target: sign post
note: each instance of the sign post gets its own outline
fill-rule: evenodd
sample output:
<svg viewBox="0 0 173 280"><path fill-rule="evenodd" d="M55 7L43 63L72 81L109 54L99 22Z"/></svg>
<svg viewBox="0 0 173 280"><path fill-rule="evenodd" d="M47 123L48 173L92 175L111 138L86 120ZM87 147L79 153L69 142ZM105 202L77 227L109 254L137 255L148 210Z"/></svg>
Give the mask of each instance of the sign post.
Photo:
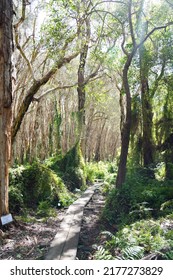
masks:
<svg viewBox="0 0 173 280"><path fill-rule="evenodd" d="M11 214L8 214L1 217L1 222L2 226L12 222L13 220L13 219Z"/></svg>

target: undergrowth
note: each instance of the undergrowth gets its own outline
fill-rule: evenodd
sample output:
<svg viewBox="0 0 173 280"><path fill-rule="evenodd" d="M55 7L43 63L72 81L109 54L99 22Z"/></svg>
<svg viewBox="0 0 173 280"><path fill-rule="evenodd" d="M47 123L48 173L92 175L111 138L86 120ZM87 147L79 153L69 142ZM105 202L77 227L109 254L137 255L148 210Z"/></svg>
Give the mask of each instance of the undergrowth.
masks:
<svg viewBox="0 0 173 280"><path fill-rule="evenodd" d="M45 165L38 162L34 162L33 164L29 165L30 164L23 166L19 166L15 168L11 168L10 173L10 185L9 189L10 211L15 213L26 210L24 208L39 209L42 202L42 209L44 204L46 209L46 203L53 207L57 207L60 203L62 207L63 206L67 206L72 203L74 199L74 195L68 190L63 181L58 175Z"/></svg>
<svg viewBox="0 0 173 280"><path fill-rule="evenodd" d="M102 233L98 242L99 244L95 253L94 259L142 259L149 255L152 259L173 259L173 181L164 180L152 179L147 177L147 171L145 170L132 168L128 170L126 180L122 187L119 189L112 188L108 194L105 207L102 214L102 223L108 224L111 229L110 231L105 231Z"/></svg>
<svg viewBox="0 0 173 280"><path fill-rule="evenodd" d="M104 235L106 241L100 245L98 247L95 254L95 259L117 259L128 260L141 259L146 256L151 255L155 258L160 259L172 259L173 255L173 230L168 230L166 226L168 224L173 228L173 216L166 216L168 217L158 219L156 220L152 219L140 220L133 223L125 226L120 230L116 233L112 233L107 231L101 233L102 237Z"/></svg>
<svg viewBox="0 0 173 280"><path fill-rule="evenodd" d="M63 180L70 191L74 191L76 189L85 189L86 187L86 173L84 159L83 159L79 143L77 143L74 147L67 152L64 156L57 158L50 163L49 162L49 167L56 173L60 175Z"/></svg>

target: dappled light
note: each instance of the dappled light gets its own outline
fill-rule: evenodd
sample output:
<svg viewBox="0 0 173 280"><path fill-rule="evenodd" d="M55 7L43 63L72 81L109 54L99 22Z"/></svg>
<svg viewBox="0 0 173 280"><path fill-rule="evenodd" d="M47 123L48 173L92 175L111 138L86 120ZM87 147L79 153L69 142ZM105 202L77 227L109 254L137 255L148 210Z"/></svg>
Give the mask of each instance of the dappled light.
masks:
<svg viewBox="0 0 173 280"><path fill-rule="evenodd" d="M0 0L0 187L0 259L7 260L37 259L86 260L173 260L173 74L173 5L171 0L125 0L121 1L77 0L21 0Z"/></svg>

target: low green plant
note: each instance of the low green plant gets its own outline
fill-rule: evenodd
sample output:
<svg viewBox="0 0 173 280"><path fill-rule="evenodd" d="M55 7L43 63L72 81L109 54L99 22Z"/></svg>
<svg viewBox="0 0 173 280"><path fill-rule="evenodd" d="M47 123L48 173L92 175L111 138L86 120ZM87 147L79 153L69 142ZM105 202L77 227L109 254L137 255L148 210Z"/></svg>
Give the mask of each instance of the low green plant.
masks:
<svg viewBox="0 0 173 280"><path fill-rule="evenodd" d="M92 183L96 180L98 179L102 179L102 180L106 181L111 184L114 183L115 183L115 178L117 170L117 167L115 163L99 161L100 162L90 162L86 163L86 169L87 181Z"/></svg>
<svg viewBox="0 0 173 280"><path fill-rule="evenodd" d="M42 217L55 217L57 216L57 212L56 212L55 208L52 208L50 202L46 201L43 201L39 202L39 204L37 208L37 213L36 211L37 216Z"/></svg>
<svg viewBox="0 0 173 280"><path fill-rule="evenodd" d="M109 184L108 182L104 182L101 189L103 194L104 195L108 195L111 190L114 186Z"/></svg>
<svg viewBox="0 0 173 280"><path fill-rule="evenodd" d="M161 204L160 210L163 211L164 216L165 215L173 213L173 199L172 199L170 200L169 200Z"/></svg>
<svg viewBox="0 0 173 280"><path fill-rule="evenodd" d="M106 240L104 244L102 244L102 248L101 252L97 250L95 254L96 258L102 259L107 256L111 259L118 259L127 260L142 259L146 255L150 254L154 252L159 253L159 257L162 259L172 258L173 242L173 231L163 227L163 223L168 223L168 220L164 220L161 218L157 220L151 219L141 220L129 225L124 226L121 230L117 231L117 233L113 234L108 231L101 233L107 236Z"/></svg>
<svg viewBox="0 0 173 280"><path fill-rule="evenodd" d="M160 181L163 181L165 178L166 171L165 168L165 163L163 162L159 163L158 163L155 168L155 178Z"/></svg>
<svg viewBox="0 0 173 280"><path fill-rule="evenodd" d="M24 200L23 195L21 189L16 186L11 185L9 188L9 198L10 212L18 213L21 212L21 211L24 207Z"/></svg>
<svg viewBox="0 0 173 280"><path fill-rule="evenodd" d="M115 259L113 257L108 250L107 250L102 246L101 245L99 246L98 247L94 255L94 259L99 260L111 260Z"/></svg>
<svg viewBox="0 0 173 280"><path fill-rule="evenodd" d="M146 219L151 217L152 215L153 208L148 207L149 202L140 202L142 203L138 203L134 206L129 214L132 218L134 220L146 218Z"/></svg>
<svg viewBox="0 0 173 280"><path fill-rule="evenodd" d="M173 260L173 250L169 250L169 251L162 255L162 258L166 260Z"/></svg>
<svg viewBox="0 0 173 280"><path fill-rule="evenodd" d="M18 213L23 210L24 206L23 186L23 177L22 175L25 168L23 165L12 168L10 168L9 177L10 184L9 189L9 203L10 211L16 213Z"/></svg>
<svg viewBox="0 0 173 280"><path fill-rule="evenodd" d="M148 179L143 175L141 170L131 170L127 175L126 181L121 188L117 189L112 189L109 193L106 201L106 205L103 212L103 216L110 224L115 224L119 227L134 222L139 219L144 219L150 217L158 218L160 216L168 214L172 211L170 202L169 207L165 205L166 201L171 201L173 198L173 181L167 181L163 182L155 179Z"/></svg>

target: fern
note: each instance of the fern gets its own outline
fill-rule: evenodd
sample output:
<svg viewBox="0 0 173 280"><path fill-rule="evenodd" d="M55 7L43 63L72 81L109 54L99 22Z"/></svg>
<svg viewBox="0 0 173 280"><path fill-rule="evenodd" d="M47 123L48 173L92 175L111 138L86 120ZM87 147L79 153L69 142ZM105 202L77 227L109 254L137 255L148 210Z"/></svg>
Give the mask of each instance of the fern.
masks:
<svg viewBox="0 0 173 280"><path fill-rule="evenodd" d="M169 260L173 260L173 250L169 250L171 251L166 252L163 257L163 259Z"/></svg>
<svg viewBox="0 0 173 280"><path fill-rule="evenodd" d="M102 231L101 234L106 236L110 238L111 239L115 239L115 235L108 231Z"/></svg>
<svg viewBox="0 0 173 280"><path fill-rule="evenodd" d="M124 249L122 249L122 257L120 257L124 260L138 260L143 258L144 254L144 249L142 247L138 246L130 246L132 247L127 247Z"/></svg>
<svg viewBox="0 0 173 280"><path fill-rule="evenodd" d="M106 250L105 250L103 246L98 246L97 250L95 254L95 256L94 254L96 260L112 260L114 259L112 255Z"/></svg>

